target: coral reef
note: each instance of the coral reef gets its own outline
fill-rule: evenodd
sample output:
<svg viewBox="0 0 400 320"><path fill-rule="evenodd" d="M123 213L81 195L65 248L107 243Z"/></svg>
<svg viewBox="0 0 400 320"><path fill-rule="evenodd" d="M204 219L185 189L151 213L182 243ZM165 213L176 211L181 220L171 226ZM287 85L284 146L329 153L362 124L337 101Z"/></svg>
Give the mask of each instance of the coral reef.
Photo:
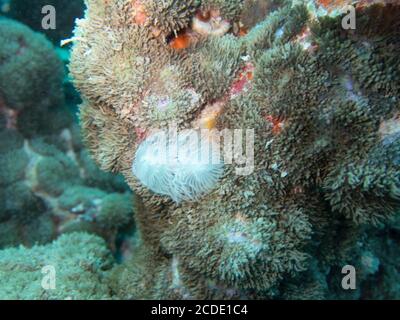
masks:
<svg viewBox="0 0 400 320"><path fill-rule="evenodd" d="M305 298L398 298L399 292L389 284L398 272L397 253L388 258L384 252L398 247L399 235L391 221L399 210L399 110L400 66L396 55L400 47L399 5L382 1L357 7L357 30L344 30L341 26L343 12L316 14L315 8L321 5L318 1L275 1L266 5L262 1L238 0L216 1L109 1L86 0L87 9L84 19L78 20L74 35L70 69L76 86L83 96L80 115L86 143L96 161L105 170L122 173L130 186L140 197L136 201L136 222L138 229L134 256L111 272L113 288L119 298ZM254 129L254 170L249 175L238 175L233 164L224 164L223 175L199 197L189 197L175 203L173 194L194 183L189 179L172 191L170 181L165 181L169 192L163 192L144 180L143 173L132 169L136 153L162 130L166 131L172 122L180 130L191 129ZM341 269L345 264L353 264L359 272L359 290L347 293L340 287ZM160 179L158 163L148 163L140 168ZM251 18L256 7L266 14ZM180 172L177 167L170 177L175 178ZM224 137L222 146L227 146L229 137ZM193 147L191 152L195 156L199 152Z"/></svg>
<svg viewBox="0 0 400 320"><path fill-rule="evenodd" d="M63 86L64 76L63 65L52 45L44 36L11 19L0 18L0 124L0 248L22 244L29 246L46 243L63 233L75 231L93 232L104 237L111 249L116 250L115 245L118 232L133 225L132 217L133 213L131 195L122 178L102 171L93 163L83 146L78 126L74 121L72 113L64 99Z"/></svg>
<svg viewBox="0 0 400 320"><path fill-rule="evenodd" d="M50 112L59 113L57 109L52 107L56 105L62 105L63 101L62 87L59 85L63 79L63 71L62 66L57 57L51 44L41 34L35 34L22 24L16 23L9 19L0 19L1 35L1 67L0 71L1 87L1 105L2 113L6 113L8 117L7 127L15 126L27 136L31 135L31 131L46 130L50 131L54 129L62 127L68 120L64 120L60 117L49 126L44 126L39 123L40 119ZM38 105L36 114L29 111ZM24 127L19 124L24 122ZM3 110L8 107L7 111Z"/></svg>
<svg viewBox="0 0 400 320"><path fill-rule="evenodd" d="M51 244L29 248L23 247L5 249L0 251L0 299L24 299L35 300L39 299L56 300L89 299L111 299L111 292L106 280L106 271L113 265L113 259L111 253L106 247L104 240L99 237L82 233L72 233L67 235L63 235ZM49 277L54 276L54 281Z"/></svg>

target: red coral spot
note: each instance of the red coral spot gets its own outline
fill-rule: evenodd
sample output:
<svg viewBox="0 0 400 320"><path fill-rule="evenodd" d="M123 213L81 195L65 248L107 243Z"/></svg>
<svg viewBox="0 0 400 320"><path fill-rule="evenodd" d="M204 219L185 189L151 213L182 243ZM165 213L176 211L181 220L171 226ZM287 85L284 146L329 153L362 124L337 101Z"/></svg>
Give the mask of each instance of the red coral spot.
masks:
<svg viewBox="0 0 400 320"><path fill-rule="evenodd" d="M250 81L254 79L253 78L254 67L251 63L247 63L244 67L240 72L238 78L232 83L230 91L230 97L233 98L248 90L250 86Z"/></svg>
<svg viewBox="0 0 400 320"><path fill-rule="evenodd" d="M275 135L279 134L282 130L284 126L284 122L282 119L274 117L270 115L268 115L264 117L266 120L272 124L272 133Z"/></svg>
<svg viewBox="0 0 400 320"><path fill-rule="evenodd" d="M139 143L143 141L147 136L148 133L146 129L139 128L135 128L136 138L136 142Z"/></svg>

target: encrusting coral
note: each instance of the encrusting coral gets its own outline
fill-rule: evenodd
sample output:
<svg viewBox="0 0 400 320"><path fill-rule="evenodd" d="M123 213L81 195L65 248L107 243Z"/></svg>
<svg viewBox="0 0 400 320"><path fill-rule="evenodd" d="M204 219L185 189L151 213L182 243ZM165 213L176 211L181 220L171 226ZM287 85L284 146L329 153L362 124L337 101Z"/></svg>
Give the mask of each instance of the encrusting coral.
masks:
<svg viewBox="0 0 400 320"><path fill-rule="evenodd" d="M132 197L126 185L120 177L101 171L92 161L83 147L78 126L73 120L72 114L65 102L63 90L63 65L52 45L44 36L33 31L23 24L7 18L0 18L0 196L0 249L21 244L28 246L50 242L60 234L75 231L85 231L95 233L104 237L110 248L115 249L115 242L119 231L133 225Z"/></svg>
<svg viewBox="0 0 400 320"><path fill-rule="evenodd" d="M348 31L341 27L343 12L316 11L326 1L275 1L268 7L261 1L240 0L206 1L86 0L87 10L84 18L77 21L73 42L70 69L76 86L83 96L80 115L86 143L96 161L105 170L122 173L130 186L138 195L135 218L138 232L134 257L111 271L113 289L120 298L336 298L368 298L379 292L388 297L399 297L390 286L395 262L382 256L382 234L398 245L399 237L389 219L395 217L400 205L400 146L399 133L400 66L397 58L400 47L400 5L383 1L357 6L357 29ZM254 129L254 167L250 174L238 175L234 164L224 163L223 173L202 196L175 202L170 196L173 192L159 192L149 184L142 184L141 173L132 172L136 151L161 130L167 130L172 121L179 131L186 129ZM354 264L359 271L359 289L351 294L340 289L341 268L346 264ZM258 2L266 15L249 18ZM146 170L157 169L147 162Z"/></svg>

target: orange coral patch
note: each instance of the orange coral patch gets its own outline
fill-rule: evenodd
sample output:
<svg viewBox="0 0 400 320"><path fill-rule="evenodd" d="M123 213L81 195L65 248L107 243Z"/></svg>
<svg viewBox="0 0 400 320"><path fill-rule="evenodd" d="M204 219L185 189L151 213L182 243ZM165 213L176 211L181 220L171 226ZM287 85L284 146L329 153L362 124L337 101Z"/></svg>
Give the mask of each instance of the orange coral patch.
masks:
<svg viewBox="0 0 400 320"><path fill-rule="evenodd" d="M144 6L140 0L138 0L133 4L134 12L134 22L139 25L144 25L148 17Z"/></svg>
<svg viewBox="0 0 400 320"><path fill-rule="evenodd" d="M279 134L281 132L284 125L284 123L281 119L273 117L274 116L269 115L264 117L264 118L272 124L272 133L275 135Z"/></svg>
<svg viewBox="0 0 400 320"><path fill-rule="evenodd" d="M185 33L183 33L172 39L170 43L169 42L170 47L176 50L180 50L188 48L190 46L191 40L189 35Z"/></svg>
<svg viewBox="0 0 400 320"><path fill-rule="evenodd" d="M344 6L342 5L349 4L350 4L354 1L344 0L320 0L316 2L320 3L319 4L326 8L331 7Z"/></svg>
<svg viewBox="0 0 400 320"><path fill-rule="evenodd" d="M343 7L347 5L353 5L358 8L363 7L365 7L374 4L384 4L392 2L388 0L357 0L359 1L353 0L317 0L316 2L321 6L328 10L328 11Z"/></svg>

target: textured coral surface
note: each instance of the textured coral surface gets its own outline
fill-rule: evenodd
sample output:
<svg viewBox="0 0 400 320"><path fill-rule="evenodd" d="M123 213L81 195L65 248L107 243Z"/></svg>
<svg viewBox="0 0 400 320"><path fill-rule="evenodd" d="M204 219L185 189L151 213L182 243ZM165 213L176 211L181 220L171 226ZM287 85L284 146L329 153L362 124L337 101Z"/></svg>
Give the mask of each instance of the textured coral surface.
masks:
<svg viewBox="0 0 400 320"><path fill-rule="evenodd" d="M63 65L52 45L44 36L11 19L0 18L0 175L0 248L23 244L29 247L36 243L47 243L63 233L75 231L85 231L101 234L113 248L118 231L122 228L132 224L132 200L126 186L120 178L102 171L95 165L82 145L79 129L65 100L63 89L64 74Z"/></svg>
<svg viewBox="0 0 400 320"><path fill-rule="evenodd" d="M357 6L357 29L348 31L341 27L343 3L316 1L241 1L176 1L88 0L85 18L77 21L70 70L84 100L80 115L86 142L94 158L104 170L123 173L130 186L139 196L136 219L139 235L133 259L115 269L115 290L121 298L343 298L399 297L388 283L398 272L397 254L383 259L388 242L398 243L399 238L392 225L400 206L399 113L400 68L397 56L400 48L400 6L380 1ZM201 197L177 202L131 169L137 149L172 123L182 129L254 129L254 171L248 175L237 175L233 165L225 164L223 176ZM346 264L356 265L361 285L356 292L347 292L340 289L341 269ZM159 166L149 163L141 169L151 174L165 174ZM326 5L333 6L336 14L318 9ZM161 181L167 190L171 187L168 179ZM169 179L177 179L178 173L173 173ZM188 177L186 188L193 181ZM255 10L264 14L251 15Z"/></svg>
<svg viewBox="0 0 400 320"><path fill-rule="evenodd" d="M340 24L343 16L338 9L346 3L279 2L221 1L178 2L126 1L113 2L87 1L88 10L84 19L77 22L71 65L75 83L84 96L81 117L87 144L98 163L106 170L123 173L131 187L141 196L142 202L137 211L136 219L139 226L139 239L133 260L117 268L115 274L122 284L130 280L128 289L122 285L116 289L121 297L156 298L254 297L311 298L341 297L346 298L397 297L388 284L395 275L396 257L385 259L379 238L385 237L397 242L392 222L399 207L399 157L398 122L400 69L396 56L399 45L399 7L394 3L367 3L357 6L357 30L344 30ZM173 121L180 130L189 128L244 129L252 128L257 132L254 147L255 171L247 176L238 176L230 165L226 165L224 175L206 195L192 201L175 202L137 178L131 168L137 148L159 128L164 129ZM344 264L355 264L360 271L362 286L356 293L346 294L339 289L340 269ZM315 10L328 5L332 8L322 15ZM255 17L255 7L268 16ZM218 112L208 112L218 105ZM148 171L160 169L149 165Z"/></svg>
<svg viewBox="0 0 400 320"><path fill-rule="evenodd" d="M82 99L79 115L86 150L69 108L78 101L66 86L62 62L50 42L27 27L9 19L0 18L0 244L0 298L37 299L400 299L400 61L400 2L395 0L85 0L85 17L77 20L73 36L64 43L71 44L70 73ZM207 164L194 161L204 152L199 143L191 141L189 133L204 133L199 141L228 150L232 140L243 148L232 153L233 160ZM342 289L342 267L352 264L358 273L356 290ZM54 267L57 274L57 290L44 289L42 267ZM343 29L347 5L355 5L356 29ZM177 128L178 140L166 139L167 150L162 148L162 133ZM115 172L122 174L135 194L133 198ZM61 32L67 35L71 16L67 14ZM255 161L245 171L242 154ZM89 154L108 173L99 170L90 158ZM229 130L241 130L243 141ZM10 0L12 4L27 7L22 1ZM169 149L183 151L170 157ZM47 33L58 40L62 35ZM127 238L135 227L134 237Z"/></svg>

